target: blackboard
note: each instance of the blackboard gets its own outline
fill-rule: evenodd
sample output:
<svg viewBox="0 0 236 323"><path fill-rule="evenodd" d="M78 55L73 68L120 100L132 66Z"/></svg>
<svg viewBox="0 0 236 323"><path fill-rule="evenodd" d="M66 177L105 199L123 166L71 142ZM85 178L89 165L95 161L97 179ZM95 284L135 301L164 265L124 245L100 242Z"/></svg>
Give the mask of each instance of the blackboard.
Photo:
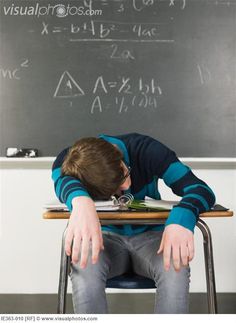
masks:
<svg viewBox="0 0 236 323"><path fill-rule="evenodd" d="M153 136L175 150L180 157L236 157L236 0L127 0L41 1L6 0L1 1L0 42L1 59L0 64L0 112L1 124L0 155L4 156L6 147L31 148L38 148L41 156L54 156L62 149L83 136L96 136L101 133L113 135L131 132L138 132Z"/></svg>

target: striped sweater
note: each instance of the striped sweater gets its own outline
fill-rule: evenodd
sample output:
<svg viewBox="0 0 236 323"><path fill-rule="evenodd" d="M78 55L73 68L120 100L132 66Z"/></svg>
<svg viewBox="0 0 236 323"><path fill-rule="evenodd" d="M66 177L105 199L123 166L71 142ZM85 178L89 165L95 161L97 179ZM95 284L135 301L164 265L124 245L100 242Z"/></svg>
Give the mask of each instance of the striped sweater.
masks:
<svg viewBox="0 0 236 323"><path fill-rule="evenodd" d="M146 196L156 199L162 199L158 190L158 179L163 179L166 185L171 188L174 194L182 197L179 203L171 211L165 225L174 224L178 224L193 231L198 218L199 214L208 210L214 205L215 199L214 193L206 183L194 175L190 168L181 162L173 151L158 141L148 136L134 133L116 136L100 135L99 137L113 144L116 144L123 153L125 165L132 167L131 176L131 187L123 193L132 193L135 199L142 199ZM89 195L82 183L77 179L73 177L61 175L61 167L64 159L67 154L70 146L61 152L57 157L52 168L52 178L54 182L55 192L60 201L66 204L71 212L72 208L72 198L79 196L89 196ZM116 225L102 226L102 230L113 231L120 234L131 235L143 232L147 230L164 230L164 225L141 226L139 225Z"/></svg>

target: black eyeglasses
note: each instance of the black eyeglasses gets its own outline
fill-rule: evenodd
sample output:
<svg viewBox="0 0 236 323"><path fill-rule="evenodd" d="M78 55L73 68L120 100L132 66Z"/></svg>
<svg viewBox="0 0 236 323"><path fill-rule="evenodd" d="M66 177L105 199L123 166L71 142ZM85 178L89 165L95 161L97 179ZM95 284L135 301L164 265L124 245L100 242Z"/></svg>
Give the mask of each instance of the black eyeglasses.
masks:
<svg viewBox="0 0 236 323"><path fill-rule="evenodd" d="M126 174L124 175L122 183L124 183L126 179L130 176L131 171L131 167L130 166L126 166L126 167L128 170Z"/></svg>

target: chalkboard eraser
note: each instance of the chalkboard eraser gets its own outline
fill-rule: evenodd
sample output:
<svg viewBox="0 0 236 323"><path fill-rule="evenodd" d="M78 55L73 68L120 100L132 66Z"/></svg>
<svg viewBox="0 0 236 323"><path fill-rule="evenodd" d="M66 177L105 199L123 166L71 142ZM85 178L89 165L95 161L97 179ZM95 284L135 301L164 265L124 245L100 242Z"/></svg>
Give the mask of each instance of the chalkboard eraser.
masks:
<svg viewBox="0 0 236 323"><path fill-rule="evenodd" d="M18 157L33 158L38 156L38 151L37 149L29 148L16 148L8 147L6 150L6 157L10 157L13 158Z"/></svg>

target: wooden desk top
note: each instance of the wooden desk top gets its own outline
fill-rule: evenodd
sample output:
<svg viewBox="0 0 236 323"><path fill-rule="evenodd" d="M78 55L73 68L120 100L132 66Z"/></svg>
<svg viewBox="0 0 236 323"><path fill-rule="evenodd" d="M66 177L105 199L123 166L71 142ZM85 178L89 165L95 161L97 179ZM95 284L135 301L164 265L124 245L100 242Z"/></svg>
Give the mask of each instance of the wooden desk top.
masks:
<svg viewBox="0 0 236 323"><path fill-rule="evenodd" d="M112 219L116 220L123 219L165 219L169 216L169 211L150 212L130 211L115 211L111 212L98 212L99 218L102 219ZM48 211L43 214L43 218L46 219L69 219L70 212L50 211ZM229 217L233 216L233 212L231 211L209 211L211 212L207 212L200 214L201 219L202 218Z"/></svg>

